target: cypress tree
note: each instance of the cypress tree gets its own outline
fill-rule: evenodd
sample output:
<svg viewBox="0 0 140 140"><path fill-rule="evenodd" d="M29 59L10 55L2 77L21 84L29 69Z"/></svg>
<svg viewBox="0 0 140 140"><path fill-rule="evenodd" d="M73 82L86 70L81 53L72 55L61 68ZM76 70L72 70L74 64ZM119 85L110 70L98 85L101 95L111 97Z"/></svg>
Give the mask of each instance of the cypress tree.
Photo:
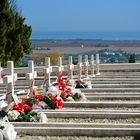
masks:
<svg viewBox="0 0 140 140"><path fill-rule="evenodd" d="M10 60L14 61L15 64L18 64L25 53L26 54L30 54L31 52L31 46L29 38L30 38L31 32L31 27L24 24L25 18L21 16L17 9L15 7L17 6L13 5L12 1L6 0L0 0L0 61L3 66L5 66L7 61Z"/></svg>
<svg viewBox="0 0 140 140"><path fill-rule="evenodd" d="M129 63L135 63L136 61L136 55L135 54L131 54L129 58Z"/></svg>

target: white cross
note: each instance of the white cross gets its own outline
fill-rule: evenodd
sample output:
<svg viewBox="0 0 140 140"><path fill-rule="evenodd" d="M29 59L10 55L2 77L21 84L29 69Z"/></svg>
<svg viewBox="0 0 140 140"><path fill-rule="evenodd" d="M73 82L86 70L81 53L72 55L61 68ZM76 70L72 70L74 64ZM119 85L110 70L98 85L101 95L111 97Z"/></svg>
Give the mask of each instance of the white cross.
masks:
<svg viewBox="0 0 140 140"><path fill-rule="evenodd" d="M29 87L30 93L29 91L29 96L33 97L34 95L33 94L34 86L35 78L37 77L37 73L38 72L34 71L34 63L31 59L31 61L28 61L29 73L26 74L26 77L29 81Z"/></svg>
<svg viewBox="0 0 140 140"><path fill-rule="evenodd" d="M94 70L94 55L91 55L90 65L91 73L91 77L95 77Z"/></svg>
<svg viewBox="0 0 140 140"><path fill-rule="evenodd" d="M79 55L78 58L78 67L77 65L78 69L77 67L78 73L78 79L81 80L82 76L82 55Z"/></svg>
<svg viewBox="0 0 140 140"><path fill-rule="evenodd" d="M8 84L7 85L7 87L6 100L8 101L8 105L9 104L14 100L17 105L19 102L19 101L16 94L14 92L15 81L17 80L17 73L14 73L14 66L13 61L8 61L7 64L7 74L8 75L4 76L4 83Z"/></svg>
<svg viewBox="0 0 140 140"><path fill-rule="evenodd" d="M96 75L100 75L99 69L99 65L100 61L99 58L99 54L96 54Z"/></svg>
<svg viewBox="0 0 140 140"><path fill-rule="evenodd" d="M45 92L47 90L47 86L48 88L51 84L51 77L50 76L52 71L52 67L50 65L50 57L46 57L45 60L45 67L44 72L45 74L45 78L43 82L43 89L45 84Z"/></svg>
<svg viewBox="0 0 140 140"><path fill-rule="evenodd" d="M89 78L88 73L88 65L89 67L88 59L88 55L85 55L84 65L85 75L85 79L88 79Z"/></svg>
<svg viewBox="0 0 140 140"><path fill-rule="evenodd" d="M58 60L58 72L62 72L64 69L64 67L62 65L62 57L59 57Z"/></svg>
<svg viewBox="0 0 140 140"><path fill-rule="evenodd" d="M68 69L68 79L71 80L73 79L73 72L74 66L72 62L72 56L69 56L68 62L69 60Z"/></svg>

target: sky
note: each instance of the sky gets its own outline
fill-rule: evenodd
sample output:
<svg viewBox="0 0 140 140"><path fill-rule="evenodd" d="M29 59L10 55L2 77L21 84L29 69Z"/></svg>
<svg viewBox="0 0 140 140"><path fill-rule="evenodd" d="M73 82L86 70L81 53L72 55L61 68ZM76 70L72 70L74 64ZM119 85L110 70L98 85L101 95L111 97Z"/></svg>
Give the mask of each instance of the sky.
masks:
<svg viewBox="0 0 140 140"><path fill-rule="evenodd" d="M17 0L19 9L21 10L22 14L26 19L26 24L31 25L34 32L56 31L140 31L140 0Z"/></svg>

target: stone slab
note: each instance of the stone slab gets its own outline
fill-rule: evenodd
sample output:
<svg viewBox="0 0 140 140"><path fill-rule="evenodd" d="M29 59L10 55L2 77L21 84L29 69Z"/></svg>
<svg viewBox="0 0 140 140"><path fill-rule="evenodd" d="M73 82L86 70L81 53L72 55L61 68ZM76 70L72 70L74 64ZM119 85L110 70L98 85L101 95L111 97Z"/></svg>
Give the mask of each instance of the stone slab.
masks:
<svg viewBox="0 0 140 140"><path fill-rule="evenodd" d="M15 127L15 131L16 130L18 134L20 134L24 135L24 134L40 136L47 136L45 135L52 136L127 136L125 135L130 136L139 135L140 131L140 128L107 128L86 128L70 127L59 127L59 130L58 127L27 127Z"/></svg>

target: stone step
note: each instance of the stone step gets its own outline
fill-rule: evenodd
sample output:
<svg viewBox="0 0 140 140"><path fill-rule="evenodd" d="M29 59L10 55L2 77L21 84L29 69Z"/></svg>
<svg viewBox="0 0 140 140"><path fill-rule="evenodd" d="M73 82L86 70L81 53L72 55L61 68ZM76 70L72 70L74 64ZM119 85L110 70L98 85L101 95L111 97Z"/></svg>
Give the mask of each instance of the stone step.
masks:
<svg viewBox="0 0 140 140"><path fill-rule="evenodd" d="M90 89L82 89L80 90L84 93L89 93L102 92L140 92L140 88L94 88Z"/></svg>
<svg viewBox="0 0 140 140"><path fill-rule="evenodd" d="M93 88L128 88L126 87L131 88L139 88L140 86L140 84L96 84L94 83L92 87Z"/></svg>
<svg viewBox="0 0 140 140"><path fill-rule="evenodd" d="M135 118L140 118L140 111L139 113L135 112L137 113L133 112L109 112L111 111L103 112L95 111L89 112L83 111L73 112L75 111L71 112L67 111L68 112L64 111L66 112L57 111L56 113L56 111L52 112L54 111L48 112L50 111L44 111L44 112L47 116L49 118L68 118L66 119L71 118L89 118L104 119L120 119Z"/></svg>
<svg viewBox="0 0 140 140"><path fill-rule="evenodd" d="M114 81L110 80L96 80L94 81L93 79L92 84L133 84L131 85L136 84L140 84L140 81L139 80L135 81L134 80L132 81L126 80L122 81L118 80Z"/></svg>
<svg viewBox="0 0 140 140"><path fill-rule="evenodd" d="M44 112L77 112L75 113L82 112L91 112L104 113L102 112L107 113L109 112L114 113L140 113L140 107L138 108L115 108L117 109L111 108L83 108L85 107L81 108L76 108L72 107L74 108L64 107L61 109L57 109L53 110L51 109L43 110L45 109L39 110L41 109L35 109L35 111Z"/></svg>
<svg viewBox="0 0 140 140"><path fill-rule="evenodd" d="M82 92L87 96L99 96L97 97L104 96L116 96L120 97L127 96L132 96L130 97L135 96L140 96L140 92Z"/></svg>
<svg viewBox="0 0 140 140"><path fill-rule="evenodd" d="M115 137L107 136L104 137L100 136L102 137L98 136L99 137L95 136L33 136L29 135L31 136L27 135L17 135L16 140L27 140L25 139L34 140L135 140L133 139L138 140L139 138L139 136L113 136Z"/></svg>
<svg viewBox="0 0 140 140"><path fill-rule="evenodd" d="M140 74L138 75L101 75L93 77L92 79L99 78L133 78L131 79L136 78L140 79Z"/></svg>
<svg viewBox="0 0 140 140"><path fill-rule="evenodd" d="M119 96L113 95L114 96L110 95L101 96L93 95L86 95L87 100L140 100L140 96L136 96L130 95L132 96L129 95L125 95L127 96L123 95Z"/></svg>
<svg viewBox="0 0 140 140"><path fill-rule="evenodd" d="M116 102L107 102L103 101L105 102L99 101L88 101L86 102L65 102L63 103L64 107L78 107L76 108L80 107L89 108L102 107L102 108L106 107L110 108L108 107L127 107L131 108L132 106L132 108L135 107L140 107L140 102L120 102L122 101Z"/></svg>
<svg viewBox="0 0 140 140"><path fill-rule="evenodd" d="M112 88L116 87L117 88L127 87L130 88L128 87L132 88L130 87L135 88L140 87L140 84L135 83L133 84L128 84L120 83L122 84L118 83L115 84L111 83L106 84L102 83L102 84L95 83L95 81L92 82L93 86L91 87L95 88L99 88L98 87L103 88L107 87L105 88ZM30 87L27 85L15 85L15 89L27 89ZM6 86L4 85L0 85L0 90L6 89Z"/></svg>
<svg viewBox="0 0 140 140"><path fill-rule="evenodd" d="M95 77L93 78L91 80L91 78L88 80L97 81L140 81L140 78L122 78L124 77L116 78L111 77L109 78L110 77L105 78L99 77Z"/></svg>
<svg viewBox="0 0 140 140"><path fill-rule="evenodd" d="M42 127L75 127L86 128L90 128L95 127L100 128L100 127L104 128L108 127L111 128L115 127L116 128L131 128L129 127L134 128L140 128L140 124L120 124L104 123L105 124L99 123L71 123L55 122L49 122L45 123L35 122L29 122L31 123L27 122L12 122L12 124L16 127L37 127L35 126Z"/></svg>
<svg viewBox="0 0 140 140"><path fill-rule="evenodd" d="M116 72L118 71L114 72L116 71L112 72L107 71L105 72L101 72L101 75L104 75L102 76L107 75L139 75L140 73L140 72L132 72L134 71L130 72L125 71L123 72ZM99 76L100 76L100 75L99 74Z"/></svg>
<svg viewBox="0 0 140 140"><path fill-rule="evenodd" d="M128 78L130 79L126 78L125 79L123 78L124 79L118 78L120 79L115 79L109 78L111 79L107 78L101 78L103 79L99 78L97 79L92 79L92 83L95 84L120 84L118 83L122 84L120 83L124 84L122 83L127 84L140 84L140 79ZM29 85L27 80L17 80L16 82L16 86L20 86L18 85L23 86L28 86ZM41 85L43 81L44 80L35 80L35 85L37 86L41 86ZM4 84L0 84L0 87L6 87L6 85ZM87 79L86 80L87 82Z"/></svg>
<svg viewBox="0 0 140 140"><path fill-rule="evenodd" d="M76 127L77 126L73 127L41 127L15 127L15 131L16 130L18 134L22 135L26 134L27 135L46 136L46 135L49 136L95 136L93 137L98 136L128 136L126 135L131 136L138 135L140 132L140 128L131 127L127 128L126 127L120 128L121 127L117 128L113 127L114 128L106 127L99 127L101 128L93 127L84 127L86 128Z"/></svg>

